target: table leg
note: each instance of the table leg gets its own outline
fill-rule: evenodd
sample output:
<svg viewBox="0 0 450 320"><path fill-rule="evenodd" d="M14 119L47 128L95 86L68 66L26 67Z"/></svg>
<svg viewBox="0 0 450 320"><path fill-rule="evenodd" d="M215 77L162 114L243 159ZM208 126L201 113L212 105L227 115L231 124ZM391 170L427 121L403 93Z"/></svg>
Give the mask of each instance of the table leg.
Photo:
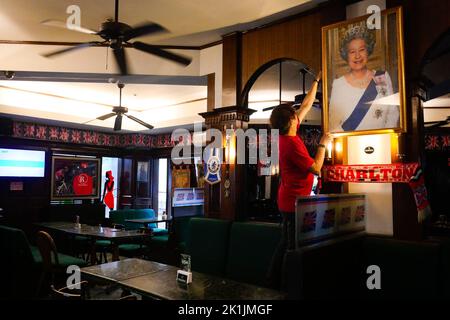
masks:
<svg viewBox="0 0 450 320"><path fill-rule="evenodd" d="M112 241L111 245L112 251L112 261L118 261L120 260L119 255L119 251L118 244L116 242Z"/></svg>
<svg viewBox="0 0 450 320"><path fill-rule="evenodd" d="M95 239L92 239L91 246L90 255L90 259L91 265L93 265L97 264L97 260L95 244Z"/></svg>

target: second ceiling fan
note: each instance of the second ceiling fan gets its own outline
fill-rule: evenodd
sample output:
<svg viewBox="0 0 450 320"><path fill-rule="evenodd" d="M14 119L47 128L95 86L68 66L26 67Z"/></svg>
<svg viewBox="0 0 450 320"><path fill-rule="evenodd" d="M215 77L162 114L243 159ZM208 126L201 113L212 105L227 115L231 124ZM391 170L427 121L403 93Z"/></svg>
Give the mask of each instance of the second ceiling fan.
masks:
<svg viewBox="0 0 450 320"><path fill-rule="evenodd" d="M121 105L122 95L122 89L126 86L122 83L118 83L118 86L120 91L119 106L117 106L113 107L113 112L100 116L95 119L100 120L105 120L110 118L114 116L116 116L115 122L114 125L114 131L120 131L122 128L122 120L123 116L125 116L130 119L136 122L149 129L155 128L151 125L131 115L127 114L128 112L128 108L124 107Z"/></svg>
<svg viewBox="0 0 450 320"><path fill-rule="evenodd" d="M93 41L79 44L65 49L59 50L44 54L45 57L51 57L84 48L90 47L109 46L113 51L116 62L122 75L128 75L128 64L126 54L124 48L130 47L186 66L190 64L192 60L188 57L170 52L162 49L157 46L138 41L128 42L132 39L141 36L162 32L167 32L168 30L160 25L155 23L149 23L134 27L128 25L119 21L119 0L115 0L115 16L114 20L110 19L103 23L100 31L96 31L79 26L68 26L65 22L50 19L40 22L44 25L63 28L79 32L97 35L101 37L104 41Z"/></svg>

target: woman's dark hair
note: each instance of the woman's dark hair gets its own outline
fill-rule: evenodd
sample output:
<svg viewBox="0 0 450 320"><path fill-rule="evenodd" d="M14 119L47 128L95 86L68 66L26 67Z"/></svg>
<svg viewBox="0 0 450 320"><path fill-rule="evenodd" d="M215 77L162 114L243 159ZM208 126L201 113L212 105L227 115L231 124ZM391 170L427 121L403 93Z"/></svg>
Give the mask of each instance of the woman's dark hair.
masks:
<svg viewBox="0 0 450 320"><path fill-rule="evenodd" d="M291 119L293 119L295 115L295 110L291 105L285 104L281 104L274 108L271 114L270 119L270 124L272 129L278 129L280 134L284 135L288 133L290 127Z"/></svg>

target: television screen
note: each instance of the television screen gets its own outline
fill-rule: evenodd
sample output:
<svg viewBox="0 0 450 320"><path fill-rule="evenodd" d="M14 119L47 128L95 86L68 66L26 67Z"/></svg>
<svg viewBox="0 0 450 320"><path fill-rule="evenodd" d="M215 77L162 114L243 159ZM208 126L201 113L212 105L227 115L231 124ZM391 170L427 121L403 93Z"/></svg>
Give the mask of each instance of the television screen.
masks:
<svg viewBox="0 0 450 320"><path fill-rule="evenodd" d="M45 171L45 151L38 151L14 149L8 149L0 148L0 177L44 177Z"/></svg>

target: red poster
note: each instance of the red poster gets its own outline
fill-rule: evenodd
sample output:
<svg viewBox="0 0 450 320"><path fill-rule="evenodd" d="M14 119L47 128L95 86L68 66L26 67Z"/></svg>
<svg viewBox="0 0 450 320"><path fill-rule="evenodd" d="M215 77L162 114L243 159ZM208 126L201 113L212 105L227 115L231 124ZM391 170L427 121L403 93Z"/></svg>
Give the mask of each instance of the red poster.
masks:
<svg viewBox="0 0 450 320"><path fill-rule="evenodd" d="M73 184L73 188L75 195L84 196L91 195L94 193L93 188L93 178L89 175L85 173L82 173L74 177Z"/></svg>

